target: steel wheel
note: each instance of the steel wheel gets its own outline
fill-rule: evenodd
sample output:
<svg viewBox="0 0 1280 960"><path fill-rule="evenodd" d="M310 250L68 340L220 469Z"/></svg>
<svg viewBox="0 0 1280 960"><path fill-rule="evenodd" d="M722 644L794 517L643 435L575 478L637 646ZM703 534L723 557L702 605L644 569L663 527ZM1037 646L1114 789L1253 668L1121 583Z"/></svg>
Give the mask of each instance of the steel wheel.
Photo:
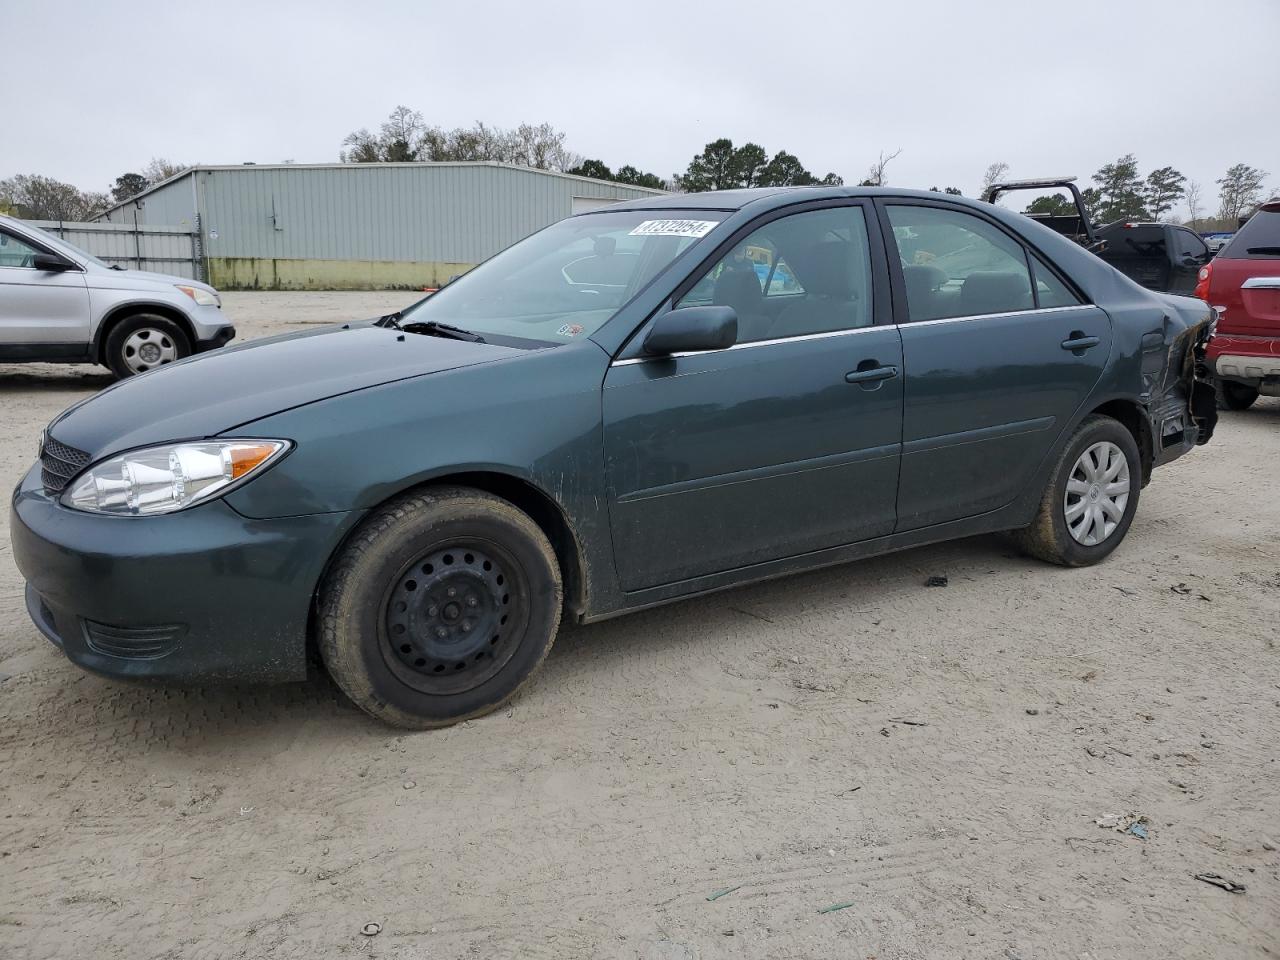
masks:
<svg viewBox="0 0 1280 960"><path fill-rule="evenodd" d="M174 341L165 331L150 327L142 327L130 333L123 343L122 356L125 364L131 373L141 373L160 365L170 363L179 359L178 348Z"/></svg>
<svg viewBox="0 0 1280 960"><path fill-rule="evenodd" d="M563 590L556 553L539 525L511 503L485 491L443 485L409 492L373 510L339 553L322 586L316 616L316 643L331 676L356 705L378 719L410 730L440 727L488 713L516 695L550 650L560 622Z"/></svg>
<svg viewBox="0 0 1280 960"><path fill-rule="evenodd" d="M463 693L482 684L502 670L515 652L528 620L528 590L518 564L499 545L479 540L455 540L436 546L407 566L390 589L385 608L382 639L388 666L404 683L426 694L444 695Z"/></svg>
<svg viewBox="0 0 1280 960"><path fill-rule="evenodd" d="M1123 519L1132 488L1127 458L1117 445L1109 441L1100 441L1086 448L1077 460L1066 483L1063 506L1067 528L1075 541L1086 546L1094 546L1102 543L1113 534Z"/></svg>

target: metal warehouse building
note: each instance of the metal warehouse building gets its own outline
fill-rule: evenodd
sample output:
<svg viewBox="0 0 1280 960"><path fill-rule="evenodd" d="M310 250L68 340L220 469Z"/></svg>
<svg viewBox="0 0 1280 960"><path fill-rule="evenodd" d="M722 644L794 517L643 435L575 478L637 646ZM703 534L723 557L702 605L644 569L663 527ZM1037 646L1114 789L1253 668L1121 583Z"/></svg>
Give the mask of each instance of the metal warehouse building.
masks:
<svg viewBox="0 0 1280 960"><path fill-rule="evenodd" d="M109 210L98 219L116 223L172 227L193 232L208 282L225 289L363 289L436 287L519 239L566 216L622 200L661 194L654 190L495 162L415 163L201 166L190 169Z"/></svg>

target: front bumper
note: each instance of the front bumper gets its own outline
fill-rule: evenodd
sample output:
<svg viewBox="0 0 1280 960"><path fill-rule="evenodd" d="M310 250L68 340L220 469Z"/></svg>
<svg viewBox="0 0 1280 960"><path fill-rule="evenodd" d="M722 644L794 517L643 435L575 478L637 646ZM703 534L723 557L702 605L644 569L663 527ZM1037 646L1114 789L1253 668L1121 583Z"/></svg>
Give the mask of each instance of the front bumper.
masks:
<svg viewBox="0 0 1280 960"><path fill-rule="evenodd" d="M227 325L214 330L210 336L196 341L194 347L195 353L202 353L223 347L235 337L236 333L235 326Z"/></svg>
<svg viewBox="0 0 1280 960"><path fill-rule="evenodd" d="M62 507L44 493L37 468L32 470L15 491L11 508L11 535L15 560L27 583L27 607L36 626L78 666L108 676L184 679L291 680L306 677L306 636L313 595L328 559L359 514L335 513L267 520L246 519L221 499L173 514L141 518L97 516Z"/></svg>

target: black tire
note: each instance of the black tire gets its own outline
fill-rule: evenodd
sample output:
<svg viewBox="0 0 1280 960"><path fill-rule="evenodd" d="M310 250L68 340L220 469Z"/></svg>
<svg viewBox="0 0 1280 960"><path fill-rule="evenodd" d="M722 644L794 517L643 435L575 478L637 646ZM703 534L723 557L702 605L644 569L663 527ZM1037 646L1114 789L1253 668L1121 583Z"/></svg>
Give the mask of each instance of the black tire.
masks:
<svg viewBox="0 0 1280 960"><path fill-rule="evenodd" d="M335 561L321 588L317 617L317 638L321 658L337 684L360 709L391 725L413 730L443 727L493 711L514 696L550 651L560 622L563 584L554 550L538 525L509 502L479 490L441 486L406 495L377 509L354 534Z"/></svg>
<svg viewBox="0 0 1280 960"><path fill-rule="evenodd" d="M1083 421L1069 440L1054 467L1038 508L1035 520L1031 525L1014 533L1014 539L1023 551L1042 560L1060 565L1078 567L1097 563L1106 558L1124 539L1136 512L1143 480L1140 454L1133 436L1123 424L1109 417L1094 414ZM1129 487L1120 520L1094 544L1082 542L1074 536L1068 522L1068 481L1086 482L1087 491L1072 494L1071 509L1084 502L1086 512L1090 507L1090 497L1094 501L1107 490L1100 484L1088 484L1078 469L1085 451L1096 450L1098 444L1113 444L1122 453L1127 469ZM1109 516L1102 512L1100 523Z"/></svg>
<svg viewBox="0 0 1280 960"><path fill-rule="evenodd" d="M173 321L157 314L141 313L132 315L117 323L108 333L104 346L104 362L118 378L123 379L190 356L192 352L191 342L186 333ZM148 361L139 353L137 347L139 339L155 347L157 354L155 361Z"/></svg>
<svg viewBox="0 0 1280 960"><path fill-rule="evenodd" d="M1224 380L1219 380L1215 383L1219 408L1235 411L1241 411L1249 409L1259 397L1259 389L1239 382Z"/></svg>

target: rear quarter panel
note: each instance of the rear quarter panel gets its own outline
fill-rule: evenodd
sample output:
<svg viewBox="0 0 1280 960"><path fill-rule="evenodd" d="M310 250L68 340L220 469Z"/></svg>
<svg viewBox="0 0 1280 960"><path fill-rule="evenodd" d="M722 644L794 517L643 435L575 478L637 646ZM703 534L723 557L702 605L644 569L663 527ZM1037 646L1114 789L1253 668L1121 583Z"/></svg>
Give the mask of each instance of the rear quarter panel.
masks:
<svg viewBox="0 0 1280 960"><path fill-rule="evenodd" d="M1204 392L1193 389L1196 340L1206 335L1213 318L1208 305L1198 300L1148 290L1072 241L1023 216L995 207L992 213L1005 221L1071 278L1089 300L1108 312L1113 324L1113 343L1107 366L1094 391L1063 429L1040 470L1039 483L1024 499L1024 509L1035 510L1031 493L1038 494L1056 457L1082 419L1102 405L1116 401L1128 402L1140 410L1151 433L1151 462L1158 464L1186 451L1199 438L1203 441L1211 434L1216 414L1203 408ZM1162 440L1161 429L1170 429L1178 416L1183 416L1186 432L1175 442ZM1208 422L1199 430L1190 413L1194 394L1200 396L1199 412Z"/></svg>

